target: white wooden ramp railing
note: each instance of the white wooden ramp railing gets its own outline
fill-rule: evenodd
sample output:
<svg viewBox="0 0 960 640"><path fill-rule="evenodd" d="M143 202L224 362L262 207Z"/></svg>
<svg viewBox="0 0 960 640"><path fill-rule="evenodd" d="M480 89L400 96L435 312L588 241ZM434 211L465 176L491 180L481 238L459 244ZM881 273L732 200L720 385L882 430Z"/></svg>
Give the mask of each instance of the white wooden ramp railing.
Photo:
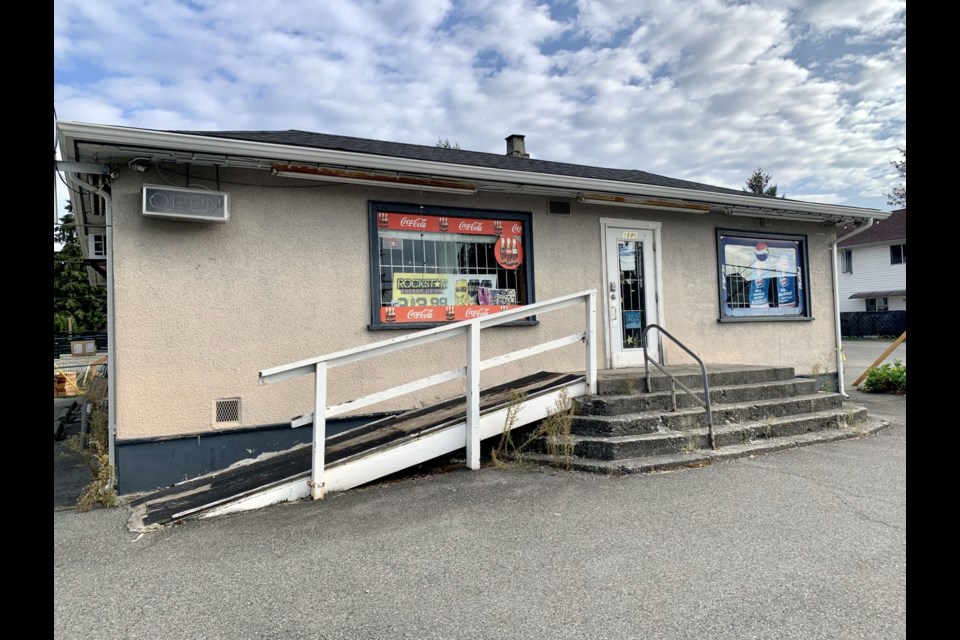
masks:
<svg viewBox="0 0 960 640"><path fill-rule="evenodd" d="M259 384L269 384L313 373L315 382L314 413L301 418L301 425L313 421L312 462L310 489L313 499L321 499L324 494L326 419L459 378L466 378L466 465L472 469L480 468L480 371L580 342L585 344L585 376L584 393L596 394L596 290L589 290L419 332L260 371ZM465 366L416 380L332 406L327 407L327 374L332 368L461 335L467 335ZM480 359L481 330L535 315L543 314L579 304L584 304L584 331L484 360Z"/></svg>

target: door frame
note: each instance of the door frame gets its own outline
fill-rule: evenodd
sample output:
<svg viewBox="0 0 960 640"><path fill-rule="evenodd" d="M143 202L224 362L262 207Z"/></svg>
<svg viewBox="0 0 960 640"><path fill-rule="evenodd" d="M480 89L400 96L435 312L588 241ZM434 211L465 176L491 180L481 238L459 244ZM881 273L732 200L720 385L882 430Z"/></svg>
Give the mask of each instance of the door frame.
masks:
<svg viewBox="0 0 960 640"><path fill-rule="evenodd" d="M647 231L651 231L654 239L654 263L653 285L655 289L656 310L657 318L656 324L664 325L664 301L662 285L661 236L662 222L601 217L599 221L600 225L601 249L601 273L603 308L605 355L605 368L613 369L613 348L610 327L610 305L606 303L610 283L607 265L607 234L608 228L620 228ZM666 355L663 348L662 337L656 332L657 343L661 364L667 364Z"/></svg>

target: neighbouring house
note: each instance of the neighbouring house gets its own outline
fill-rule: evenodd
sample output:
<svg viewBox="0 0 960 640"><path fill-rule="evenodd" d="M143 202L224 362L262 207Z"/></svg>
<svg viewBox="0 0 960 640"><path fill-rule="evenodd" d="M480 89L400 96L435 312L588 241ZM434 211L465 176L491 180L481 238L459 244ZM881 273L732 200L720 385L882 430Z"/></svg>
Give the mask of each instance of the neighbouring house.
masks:
<svg viewBox="0 0 960 640"><path fill-rule="evenodd" d="M72 202L73 210L77 224L77 237L85 263L90 284L94 286L106 286L106 232L104 212L104 201L100 198L85 198L81 197ZM87 177L90 184L96 187L102 186L109 177L101 175L92 175Z"/></svg>
<svg viewBox="0 0 960 640"><path fill-rule="evenodd" d="M906 328L906 268L907 260L906 225L907 209L892 211L887 219L876 221L872 226L838 243L840 270L838 278L840 297L841 322L844 336L899 335ZM848 233L852 229L844 228L840 235Z"/></svg>
<svg viewBox="0 0 960 640"><path fill-rule="evenodd" d="M531 158L522 135L509 135L503 155L296 131L163 131L60 121L60 150L84 218L92 228L86 235L94 255L103 252L110 321L111 451L121 493L161 486L228 465L251 454L280 449L304 437L290 422L312 410L314 388L305 376L277 385L258 385L258 371L585 290L597 290L597 366L602 369L643 366L645 353L660 362L687 363L685 353L660 339L644 342L643 331L649 324L661 324L709 363L785 365L802 372L839 370L833 262L838 225L861 225L889 214L876 210L775 198L637 171L576 165ZM463 341L458 346L400 351L386 363L366 361L345 366L327 381L329 403L463 366ZM485 357L518 352L584 330L583 310L563 310L489 329L493 338ZM584 349L573 344L484 373L483 385L494 385L541 370L584 371ZM452 382L413 393L407 401L423 406L459 392Z"/></svg>

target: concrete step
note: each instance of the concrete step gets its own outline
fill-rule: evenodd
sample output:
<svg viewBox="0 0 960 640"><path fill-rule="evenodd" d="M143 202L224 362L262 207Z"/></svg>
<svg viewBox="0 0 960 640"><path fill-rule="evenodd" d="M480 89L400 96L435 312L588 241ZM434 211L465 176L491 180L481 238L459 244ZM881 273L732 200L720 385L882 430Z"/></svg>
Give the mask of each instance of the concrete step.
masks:
<svg viewBox="0 0 960 640"><path fill-rule="evenodd" d="M663 424L660 412L648 411L617 415L586 416L576 415L572 416L571 434L588 436L592 435L610 437L656 433L663 428Z"/></svg>
<svg viewBox="0 0 960 640"><path fill-rule="evenodd" d="M618 415L650 411L669 411L672 407L670 390L645 393L583 396L573 400L575 411L578 415ZM817 380L805 378L794 378L788 380L749 384L711 387L710 396L714 407L722 403L744 402L815 394L817 390ZM679 388L676 395L678 408L695 407L700 406L696 400ZM705 397L699 381L691 389L699 399Z"/></svg>
<svg viewBox="0 0 960 640"><path fill-rule="evenodd" d="M646 411L619 415L573 416L570 433L583 436L602 436L607 437L637 435L669 430L682 431L706 426L706 410L698 406L675 411ZM840 408L842 404L842 396L834 393L820 392L792 397L722 404L713 407L714 426L735 423L741 423Z"/></svg>
<svg viewBox="0 0 960 640"><path fill-rule="evenodd" d="M714 425L736 424L780 418L780 417L838 409L842 407L843 396L836 393L819 392L790 398L780 398L750 402L723 404L713 409ZM669 430L685 430L706 427L706 410L700 407L680 409L676 412L661 413L662 424Z"/></svg>
<svg viewBox="0 0 960 640"><path fill-rule="evenodd" d="M578 457L605 460L659 455L678 452L685 447L686 439L683 434L676 432L658 432L638 435L602 437L571 435L569 441L572 455Z"/></svg>
<svg viewBox="0 0 960 640"><path fill-rule="evenodd" d="M795 377L794 369L789 367L734 366L728 365L711 371L708 365L708 381L711 386L722 386L752 384L789 380ZM647 391L643 368L636 368L603 373L598 376L598 395L615 394L630 394ZM696 387L702 387L702 375L698 366L673 366L671 371L681 383L692 389ZM670 378L651 367L651 391L669 391L671 383Z"/></svg>
<svg viewBox="0 0 960 640"><path fill-rule="evenodd" d="M806 416L784 418L768 423L755 423L717 429L718 449L700 448L708 446L706 429L692 431L681 448L672 452L621 458L590 458L576 454L576 443L571 457L559 461L541 452L526 454L525 459L535 463L562 466L576 470L608 474L640 473L706 466L716 461L775 452L797 447L871 435L890 426L890 422L868 417L865 407L848 406L843 411L826 411ZM583 443L586 439L578 439L577 444Z"/></svg>
<svg viewBox="0 0 960 640"><path fill-rule="evenodd" d="M587 436L571 435L567 441L573 455L580 458L591 458L601 460L611 460L658 455L709 448L708 428L702 427L679 432L665 430L661 432L620 436ZM715 439L718 447L744 444L751 441L784 437L846 425L855 425L866 419L866 410L861 408L840 408L741 423L715 426Z"/></svg>

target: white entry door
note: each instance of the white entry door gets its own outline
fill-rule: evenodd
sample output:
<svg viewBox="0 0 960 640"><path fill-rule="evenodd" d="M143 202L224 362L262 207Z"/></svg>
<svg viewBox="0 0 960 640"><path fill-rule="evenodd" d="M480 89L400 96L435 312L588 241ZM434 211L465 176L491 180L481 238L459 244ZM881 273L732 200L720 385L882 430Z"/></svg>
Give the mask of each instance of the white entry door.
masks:
<svg viewBox="0 0 960 640"><path fill-rule="evenodd" d="M657 323L657 286L655 268L655 257L654 232L650 230L624 228L606 226L606 281L605 300L607 307L606 317L610 339L611 364L614 368L643 366L645 349L656 362L661 362L655 329L649 333L650 344L644 344L643 329L649 324Z"/></svg>

